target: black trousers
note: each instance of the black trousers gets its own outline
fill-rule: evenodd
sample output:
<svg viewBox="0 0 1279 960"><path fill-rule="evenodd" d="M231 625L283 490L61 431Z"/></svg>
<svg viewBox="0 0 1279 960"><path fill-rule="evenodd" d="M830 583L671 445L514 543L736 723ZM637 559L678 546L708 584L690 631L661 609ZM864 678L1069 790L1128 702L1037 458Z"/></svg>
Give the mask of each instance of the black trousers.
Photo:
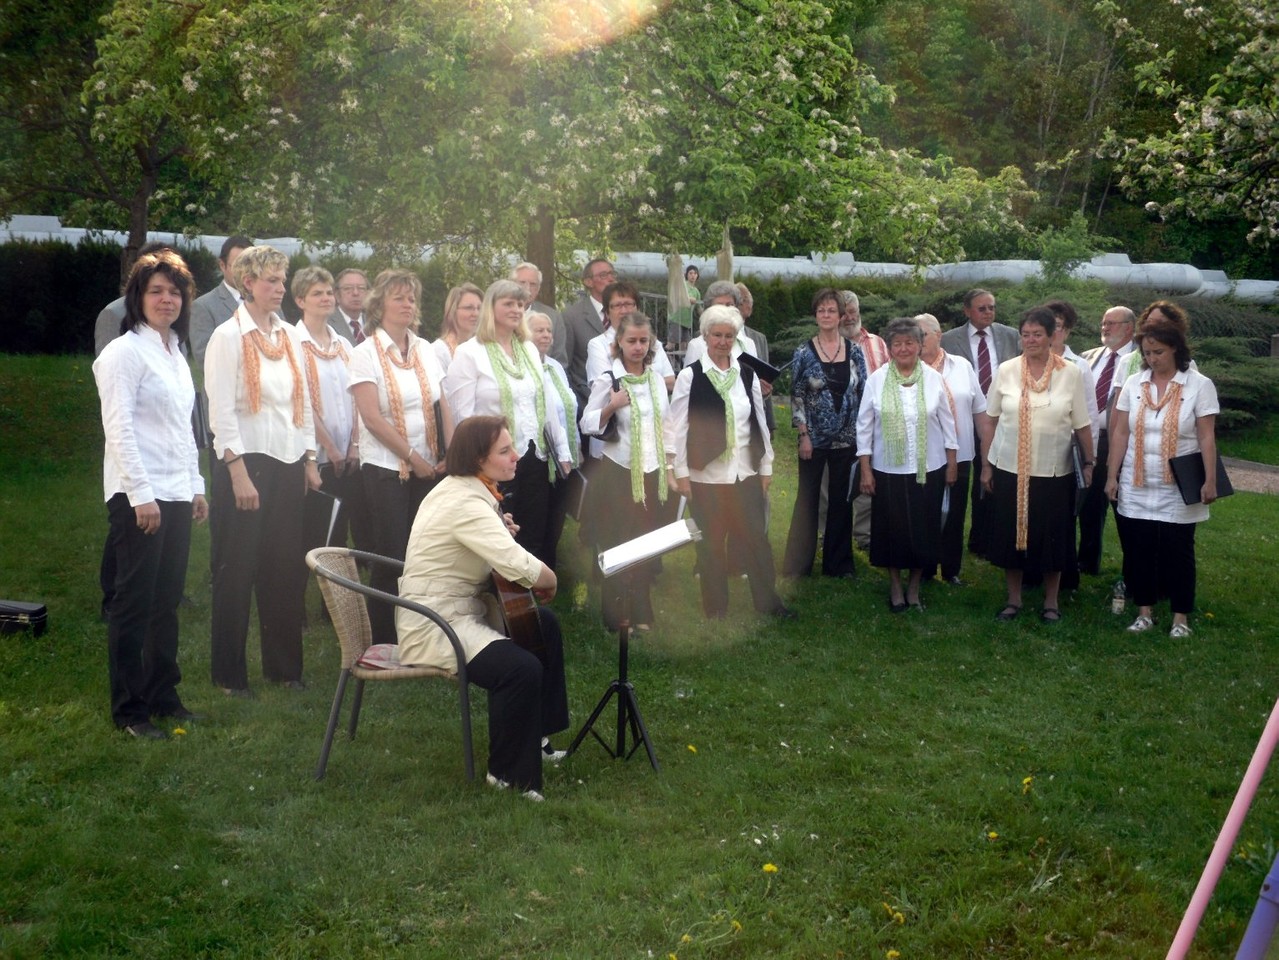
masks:
<svg viewBox="0 0 1279 960"><path fill-rule="evenodd" d="M822 575L847 578L855 573L852 549L852 504L848 496L851 475L856 463L855 449L851 447L835 449L814 447L810 460L799 459L796 498L782 568L784 577L807 576L812 573L816 549L819 500L823 476L829 470L827 514L823 538Z"/></svg>
<svg viewBox="0 0 1279 960"><path fill-rule="evenodd" d="M396 471L365 463L361 469L362 483L373 535L373 552L400 561L404 560L412 524L422 501L435 483L434 479L425 479L412 476L402 481ZM397 644L393 606L370 598L368 605L373 644ZM381 564L374 566L370 573L370 586L389 594L398 595L398 573Z"/></svg>
<svg viewBox="0 0 1279 960"><path fill-rule="evenodd" d="M964 545L964 528L968 507L968 498L965 492L968 488L973 461L965 461L957 464L957 479L950 489L949 509L945 523L942 527L939 544L941 577L945 580L958 577L961 571ZM935 569L923 571L926 579L932 579Z"/></svg>
<svg viewBox="0 0 1279 960"><path fill-rule="evenodd" d="M1196 581L1195 534L1197 523L1175 523L1123 517L1124 580L1133 602L1140 606L1152 606L1161 598L1168 597L1172 613L1189 614L1194 610Z"/></svg>
<svg viewBox="0 0 1279 960"><path fill-rule="evenodd" d="M1078 515L1079 538L1078 545L1078 564L1081 574L1099 575L1103 544L1103 535L1109 501L1104 492L1107 473L1106 466L1108 455L1108 431L1102 430L1099 434L1096 461L1090 486L1084 493L1084 499Z"/></svg>
<svg viewBox="0 0 1279 960"><path fill-rule="evenodd" d="M515 478L501 488L506 499L502 505L502 510L511 514L520 528L515 540L528 551L553 569L554 555L547 547L549 525L551 487L548 463L537 457L533 443L529 447L518 463Z"/></svg>
<svg viewBox="0 0 1279 960"><path fill-rule="evenodd" d="M248 688L246 649L251 601L257 599L263 677L270 682L288 682L302 679L302 647L303 589L307 575L303 547L305 470L303 460L288 464L263 454L246 453L242 460L259 494L259 510L237 510L228 467L221 461L214 462L211 513L211 539L218 559L213 578L212 603L212 681L217 686L235 689Z"/></svg>
<svg viewBox="0 0 1279 960"><path fill-rule="evenodd" d="M776 590L775 566L765 528L765 498L760 478L756 475L730 484L691 483L690 510L704 537L696 545L703 612L708 617L722 617L728 612L727 545L731 534L736 549L740 547L755 610L764 613L775 611L783 606Z"/></svg>
<svg viewBox="0 0 1279 960"><path fill-rule="evenodd" d="M100 612L103 619L107 619L109 615L110 605L115 593L116 569L116 554L118 547L115 538L115 532L109 521L107 534L104 543L99 572L99 582L102 595Z"/></svg>
<svg viewBox="0 0 1279 960"><path fill-rule="evenodd" d="M342 502L330 540L329 531L333 503L328 497L312 495L309 491L304 499L304 542L306 550L321 546L346 546L353 527L353 516L364 501L364 486L359 468L349 466L341 476L337 475L332 465L327 463L319 466L322 484L319 492L336 498Z"/></svg>
<svg viewBox="0 0 1279 960"><path fill-rule="evenodd" d="M984 463L979 450L970 463L971 511L972 519L968 539L968 551L977 557L985 557L988 551L988 537L994 521L992 512L993 498L983 490L981 482L981 473ZM959 498L963 498L963 487L958 483L953 487L952 499L957 494ZM956 507L952 500L951 511Z"/></svg>
<svg viewBox="0 0 1279 960"><path fill-rule="evenodd" d="M137 526L135 512L124 493L117 493L108 501L109 543L114 545L114 594L110 607L108 634L108 665L112 718L117 728L143 722L151 716L170 714L183 706L177 691L181 676L177 661L179 624L177 611L183 592L189 552L192 517L192 502L158 502L161 514L160 528L153 534L143 533Z"/></svg>
<svg viewBox="0 0 1279 960"><path fill-rule="evenodd" d="M539 607L539 617L544 646L540 658L506 639L491 642L467 663L469 681L488 692L489 753L488 772L518 789L540 791L542 786L541 738L568 728L569 722L561 632L558 620L549 608Z"/></svg>

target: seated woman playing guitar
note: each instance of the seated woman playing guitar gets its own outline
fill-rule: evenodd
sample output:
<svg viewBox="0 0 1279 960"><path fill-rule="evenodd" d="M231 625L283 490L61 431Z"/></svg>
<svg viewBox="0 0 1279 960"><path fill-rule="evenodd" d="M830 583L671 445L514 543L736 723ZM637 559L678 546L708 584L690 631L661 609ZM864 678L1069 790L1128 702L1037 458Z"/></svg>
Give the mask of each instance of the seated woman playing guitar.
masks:
<svg viewBox="0 0 1279 960"><path fill-rule="evenodd" d="M475 416L458 423L446 455L447 476L424 498L410 533L399 595L435 609L456 631L466 652L469 680L489 692L489 783L500 788L512 787L540 802L543 759L558 760L564 755L551 747L546 735L566 729L569 722L560 628L551 610L539 606L530 621L539 637L519 638L520 631L503 627L503 613L490 589L495 576L533 590L542 601L553 598L557 582L554 572L515 541L509 518L501 513L498 484L512 479L520 456L501 416ZM454 650L438 627L419 615L400 607L396 614L400 664L454 668Z"/></svg>

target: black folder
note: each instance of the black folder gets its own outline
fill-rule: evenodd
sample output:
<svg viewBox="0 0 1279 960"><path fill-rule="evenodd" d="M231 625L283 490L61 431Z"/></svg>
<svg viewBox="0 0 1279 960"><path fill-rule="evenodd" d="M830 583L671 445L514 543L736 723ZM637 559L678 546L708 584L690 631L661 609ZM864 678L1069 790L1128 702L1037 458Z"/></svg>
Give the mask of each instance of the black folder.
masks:
<svg viewBox="0 0 1279 960"><path fill-rule="evenodd" d="M1201 502L1201 491L1206 479L1206 475L1201 451L1170 458L1169 465L1185 505L1190 505ZM1234 490L1225 468L1222 458L1218 455L1216 459L1217 471L1216 485L1218 499L1233 494Z"/></svg>

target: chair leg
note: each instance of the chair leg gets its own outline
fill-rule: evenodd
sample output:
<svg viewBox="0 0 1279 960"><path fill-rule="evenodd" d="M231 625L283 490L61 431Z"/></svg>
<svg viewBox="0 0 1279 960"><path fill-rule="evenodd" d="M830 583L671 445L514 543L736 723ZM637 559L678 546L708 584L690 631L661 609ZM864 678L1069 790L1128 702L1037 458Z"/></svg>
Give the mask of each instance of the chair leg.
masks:
<svg viewBox="0 0 1279 960"><path fill-rule="evenodd" d="M350 674L349 670L343 670L340 674L334 698L331 709L321 753L314 777L317 782L324 778L332 743L339 718L346 687Z"/></svg>
<svg viewBox="0 0 1279 960"><path fill-rule="evenodd" d="M459 695L461 716L462 742L464 753L464 759L465 771L468 781L475 781L475 767L472 740L472 734L471 715L469 699L469 685L464 675L459 680Z"/></svg>
<svg viewBox="0 0 1279 960"><path fill-rule="evenodd" d="M362 678L357 678L354 698L348 726L348 736L352 741L355 737L361 709L365 682Z"/></svg>

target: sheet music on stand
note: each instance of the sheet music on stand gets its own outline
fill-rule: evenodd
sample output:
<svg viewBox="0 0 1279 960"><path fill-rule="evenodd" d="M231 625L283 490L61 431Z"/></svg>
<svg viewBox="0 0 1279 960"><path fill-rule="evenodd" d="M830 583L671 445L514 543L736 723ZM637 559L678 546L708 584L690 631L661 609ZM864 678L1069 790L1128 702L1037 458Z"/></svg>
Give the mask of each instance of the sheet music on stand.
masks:
<svg viewBox="0 0 1279 960"><path fill-rule="evenodd" d="M682 519L666 525L625 543L601 552L598 557L599 568L605 577L611 577L639 563L654 558L681 546L701 540L702 534L692 519Z"/></svg>

